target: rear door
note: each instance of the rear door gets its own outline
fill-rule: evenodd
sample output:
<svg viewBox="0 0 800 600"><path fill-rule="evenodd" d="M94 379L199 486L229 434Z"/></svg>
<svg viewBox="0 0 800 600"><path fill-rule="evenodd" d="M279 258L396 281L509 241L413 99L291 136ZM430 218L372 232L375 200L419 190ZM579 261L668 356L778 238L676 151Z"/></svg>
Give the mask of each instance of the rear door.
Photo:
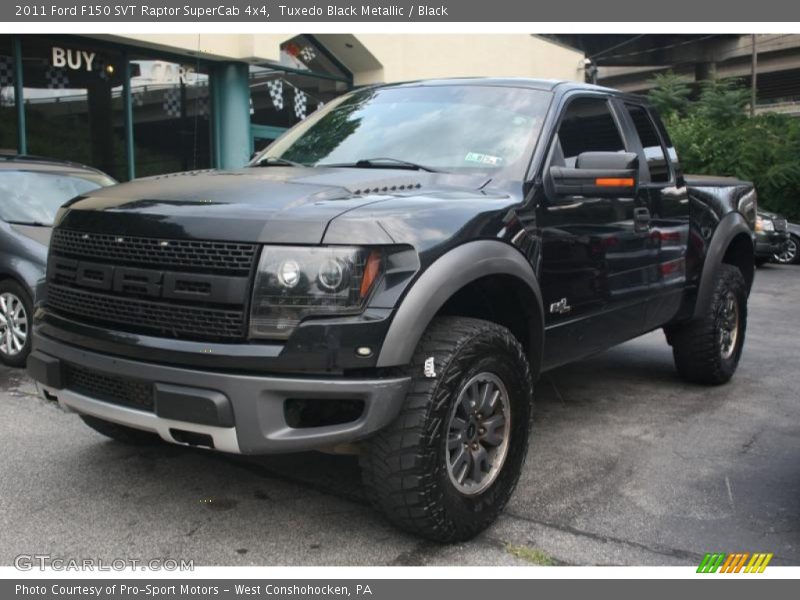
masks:
<svg viewBox="0 0 800 600"><path fill-rule="evenodd" d="M643 332L645 305L648 291L649 273L657 260L652 251L648 226L637 223L635 217L650 206L646 188L636 198L605 198L580 196L555 199L551 193L537 208L537 220L542 240L541 285L545 302L547 366L551 367L600 350ZM613 152L636 151L636 144L630 140L631 130L622 121L625 117L619 113L619 106L605 95L572 96L563 109L545 166L545 172L552 166L574 166L577 156L583 152L598 151Z"/></svg>
<svg viewBox="0 0 800 600"><path fill-rule="evenodd" d="M647 275L649 297L645 317L646 328L651 329L662 325L676 313L680 305L686 281L686 258L689 230L689 203L686 189L669 156L670 147L666 139L666 133L659 127L657 119L644 104L632 100L618 101L627 122L622 125L631 129L630 137L636 144L635 150L640 156L640 191L646 199L649 216L649 249L654 258Z"/></svg>

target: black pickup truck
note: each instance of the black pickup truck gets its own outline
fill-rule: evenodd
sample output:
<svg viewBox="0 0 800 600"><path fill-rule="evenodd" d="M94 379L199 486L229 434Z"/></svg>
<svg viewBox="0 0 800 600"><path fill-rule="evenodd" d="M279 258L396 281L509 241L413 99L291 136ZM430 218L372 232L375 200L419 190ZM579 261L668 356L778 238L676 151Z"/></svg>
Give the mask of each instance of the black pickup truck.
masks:
<svg viewBox="0 0 800 600"><path fill-rule="evenodd" d="M152 177L88 193L62 207L53 231L46 279L38 292L30 370L45 396L78 413L89 426L115 439L139 444L157 439L243 455L318 450L359 453L369 496L395 525L437 541L466 540L489 525L508 501L526 457L535 380L545 371L663 327L681 377L702 384L722 384L734 375L744 342L747 301L754 275L753 248L756 196L752 184L735 180L684 177L662 122L641 98L580 83L517 79L466 79L426 81L360 89L335 100L286 133L244 168L232 171L199 171Z"/></svg>

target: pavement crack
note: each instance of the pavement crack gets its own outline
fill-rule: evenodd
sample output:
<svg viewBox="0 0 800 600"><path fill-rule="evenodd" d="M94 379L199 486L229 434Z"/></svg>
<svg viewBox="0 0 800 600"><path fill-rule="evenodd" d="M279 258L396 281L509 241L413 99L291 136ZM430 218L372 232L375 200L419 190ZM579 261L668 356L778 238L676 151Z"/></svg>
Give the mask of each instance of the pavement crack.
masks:
<svg viewBox="0 0 800 600"><path fill-rule="evenodd" d="M527 517L506 511L505 516L574 535L590 539L604 543L616 543L664 556L682 559L690 559L694 562L699 562L703 558L703 554L687 550L655 545L651 545L597 533L581 530L571 526L547 522Z"/></svg>

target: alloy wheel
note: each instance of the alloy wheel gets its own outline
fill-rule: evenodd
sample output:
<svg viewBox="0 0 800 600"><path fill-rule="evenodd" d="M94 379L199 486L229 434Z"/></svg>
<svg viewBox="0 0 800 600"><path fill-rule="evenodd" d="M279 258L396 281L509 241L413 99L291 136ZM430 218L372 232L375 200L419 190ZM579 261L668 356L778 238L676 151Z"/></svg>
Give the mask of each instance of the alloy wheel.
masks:
<svg viewBox="0 0 800 600"><path fill-rule="evenodd" d="M782 249L774 254L774 260L779 263L784 264L792 264L797 257L798 247L797 243L792 237L783 245Z"/></svg>
<svg viewBox="0 0 800 600"><path fill-rule="evenodd" d="M718 314L718 326L720 345L720 351L723 359L729 359L735 352L739 334L739 308L737 299L733 291L727 291L724 296L720 310Z"/></svg>
<svg viewBox="0 0 800 600"><path fill-rule="evenodd" d="M24 347L28 336L28 325L27 314L22 300L13 293L6 292L0 295L0 352L8 356L14 356L20 353Z"/></svg>
<svg viewBox="0 0 800 600"><path fill-rule="evenodd" d="M471 378L462 388L450 412L447 431L446 457L448 474L451 482L460 493L471 496L478 495L492 485L499 475L508 452L510 430L510 404L507 390L501 379L493 373L483 372Z"/></svg>

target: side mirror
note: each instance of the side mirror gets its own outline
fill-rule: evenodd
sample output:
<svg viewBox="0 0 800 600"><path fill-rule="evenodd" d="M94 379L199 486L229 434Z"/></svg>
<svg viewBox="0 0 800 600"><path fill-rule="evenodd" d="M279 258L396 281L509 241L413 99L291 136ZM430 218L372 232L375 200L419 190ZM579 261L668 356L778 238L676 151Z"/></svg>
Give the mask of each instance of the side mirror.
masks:
<svg viewBox="0 0 800 600"><path fill-rule="evenodd" d="M549 171L553 191L556 196L616 197L629 198L636 196L638 188L638 157L635 153L605 152L584 152L577 157L575 167L552 166Z"/></svg>

